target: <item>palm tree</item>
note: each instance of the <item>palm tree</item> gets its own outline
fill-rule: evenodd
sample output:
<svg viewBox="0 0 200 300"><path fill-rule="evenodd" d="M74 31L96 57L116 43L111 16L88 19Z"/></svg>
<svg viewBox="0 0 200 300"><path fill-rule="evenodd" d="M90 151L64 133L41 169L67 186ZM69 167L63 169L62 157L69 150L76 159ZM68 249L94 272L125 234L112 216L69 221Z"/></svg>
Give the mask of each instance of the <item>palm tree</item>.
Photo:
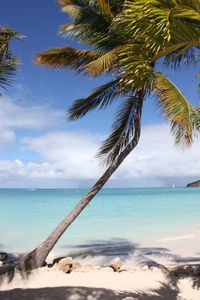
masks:
<svg viewBox="0 0 200 300"><path fill-rule="evenodd" d="M9 85L12 81L12 77L14 74L19 63L19 62L16 57L13 56L10 49L10 42L11 38L16 37L14 38L19 38L21 37L19 33L14 31L10 28L5 26L0 26L0 88L1 88L5 89L7 85Z"/></svg>
<svg viewBox="0 0 200 300"><path fill-rule="evenodd" d="M145 6L146 1L110 1L110 5L106 0L91 1L83 0L63 0L59 2L63 11L68 12L72 19L72 23L62 26L61 30L62 34L71 36L88 45L95 50L80 50L69 47L51 49L38 54L35 63L56 68L68 67L72 70L96 77L103 73L113 77L111 81L96 89L87 98L77 100L68 111L69 120L75 120L86 115L90 111L98 107L105 108L119 97L121 102L110 134L101 147L98 153L98 157L103 158L105 163L108 167L104 174L74 208L69 215L65 217L44 242L22 259L17 267L22 270L30 270L42 266L47 256L60 237L99 191L123 161L137 145L140 137L143 102L152 92L156 95L157 102L165 116L171 123L172 132L175 136L176 143L182 142L188 146L192 143L196 125L196 111L175 85L163 74L156 70L156 62L164 55L164 63L175 65L173 58L180 65L184 57L189 64L191 55L186 48L176 48L176 44L180 43L178 34L176 30L165 38L166 24L154 19ZM184 28L197 27L195 22L178 17L179 22ZM152 19L154 32L151 32L150 25L147 31L140 20L143 15L146 23ZM165 9L166 1L154 1L159 2L161 9ZM189 9L188 0L185 7ZM156 34L158 26L160 35ZM182 5L178 8L182 12ZM126 29L122 26L124 22ZM183 51L177 53L180 49ZM193 54L192 59L195 59Z"/></svg>

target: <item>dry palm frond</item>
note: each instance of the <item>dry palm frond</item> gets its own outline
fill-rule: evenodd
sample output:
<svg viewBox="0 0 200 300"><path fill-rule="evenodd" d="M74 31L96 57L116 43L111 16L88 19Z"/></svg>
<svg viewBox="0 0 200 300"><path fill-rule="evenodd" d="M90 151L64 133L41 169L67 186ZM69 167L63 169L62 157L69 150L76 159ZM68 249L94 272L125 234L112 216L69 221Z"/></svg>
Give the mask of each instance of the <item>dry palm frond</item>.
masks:
<svg viewBox="0 0 200 300"><path fill-rule="evenodd" d="M98 59L104 53L94 51L84 50L80 50L67 46L68 47L60 48L53 48L45 51L41 53L38 53L35 59L35 63L42 65L51 67L56 68L61 68L68 67L73 70L81 71L83 66L84 66L94 60Z"/></svg>

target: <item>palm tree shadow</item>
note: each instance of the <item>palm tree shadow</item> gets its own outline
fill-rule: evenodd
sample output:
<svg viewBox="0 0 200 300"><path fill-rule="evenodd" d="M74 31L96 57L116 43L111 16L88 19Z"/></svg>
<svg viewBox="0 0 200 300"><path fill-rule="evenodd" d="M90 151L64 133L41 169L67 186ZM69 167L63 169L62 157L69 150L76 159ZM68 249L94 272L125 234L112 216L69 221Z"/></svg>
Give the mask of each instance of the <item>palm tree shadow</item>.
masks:
<svg viewBox="0 0 200 300"><path fill-rule="evenodd" d="M16 255L16 254L9 253L8 255L8 259L5 260L3 265L0 268L0 286L6 277L9 283L10 282L13 280L15 273L15 267L20 259L22 258L23 254ZM22 273L21 274L22 278L28 274Z"/></svg>
<svg viewBox="0 0 200 300"><path fill-rule="evenodd" d="M132 300L176 300L179 292L177 288L171 287L171 285L162 285L159 290L155 290L148 292L143 293L141 292L119 292L107 289L75 287L65 287L51 288L29 289L16 289L4 292L0 292L0 300L14 300L18 299L23 300L29 299L30 300L44 300L42 299L55 300L53 299L60 300L66 299L70 300L77 299L83 300L85 299L108 300L112 300L114 299L119 300L123 299Z"/></svg>
<svg viewBox="0 0 200 300"><path fill-rule="evenodd" d="M162 247L142 247L137 243L133 243L125 239L119 239L115 238L110 240L100 240L92 241L86 244L72 245L63 246L62 249L64 253L66 250L66 255L71 256L75 259L81 259L89 257L94 257L98 258L102 257L104 263L108 263L111 259L117 256L121 258L123 261L130 260L137 260L139 264L144 264L152 262L161 259L159 258L164 258L169 261L176 264L181 264L200 263L200 257L199 255L192 257L184 257L171 253L169 249Z"/></svg>
<svg viewBox="0 0 200 300"><path fill-rule="evenodd" d="M100 240L92 241L86 244L81 244L74 246L69 245L67 246L63 246L62 249L66 251L67 250L70 252L66 253L74 258L81 257L85 258L90 255L91 256L103 256L106 258L110 259L110 257L114 257L118 256L123 258L124 257L138 255L164 255L168 253L170 251L166 248L159 247L155 247L141 248L139 244L135 243L133 243L125 239L120 239L114 238L116 239L106 240Z"/></svg>
<svg viewBox="0 0 200 300"><path fill-rule="evenodd" d="M188 257L184 258L177 255L172 254L169 249L161 247L140 247L140 245L129 241L125 239L114 239L110 240L102 240L92 241L85 244L81 244L74 246L67 245L62 247L63 254L65 251L67 256L72 256L73 259L79 261L86 259L87 262L89 257L93 259L92 264L96 261L92 258L97 258L97 265L108 265L112 259L116 257L120 257L123 263L128 261L133 265L135 264L142 267L142 266L146 265L151 268L152 267L163 267L159 262L159 258L166 257L172 261L180 263L187 263L192 261L199 260L199 258L192 257ZM15 266L22 256L22 255L15 256L13 255L9 255L9 263L4 266L0 268L0 283L3 279L5 274L8 277L9 281L12 281L14 274L14 268ZM194 286L200 287L200 278L193 278ZM177 279L172 277L172 276L168 276L169 282L174 282L174 286ZM54 259L53 263L60 259L60 258ZM22 276L29 276L29 274L24 274L23 272ZM162 292L165 288L163 285ZM52 264L48 265L52 267Z"/></svg>

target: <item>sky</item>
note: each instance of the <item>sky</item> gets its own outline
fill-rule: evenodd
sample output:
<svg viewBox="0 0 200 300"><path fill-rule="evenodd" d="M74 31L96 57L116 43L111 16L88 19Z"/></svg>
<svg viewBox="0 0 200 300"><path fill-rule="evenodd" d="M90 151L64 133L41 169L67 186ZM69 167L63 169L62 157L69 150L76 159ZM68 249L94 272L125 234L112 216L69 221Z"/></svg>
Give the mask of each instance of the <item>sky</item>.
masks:
<svg viewBox="0 0 200 300"><path fill-rule="evenodd" d="M84 118L75 122L67 123L66 114L67 110L74 100L87 96L95 87L108 81L108 78L104 77L93 79L79 75L64 69L58 70L36 66L33 62L34 57L37 52L53 47L62 47L67 45L84 49L84 45L79 44L69 38L64 38L59 35L59 27L70 21L66 13L62 13L54 0L37 0L33 1L21 0L0 0L1 7L0 18L1 25L8 25L25 36L23 41L16 40L11 43L12 52L20 59L21 63L13 84L3 94L0 101L0 188L69 188L90 187L104 171L102 164L95 156L100 145L109 133L120 99L111 107L105 110L92 112ZM156 107L156 101L151 97L145 101L144 109L142 117L142 132L139 145L129 156L115 173L106 185L108 187L159 187L182 186L191 181L200 179L199 139L196 139L192 147L184 150L175 146L169 125ZM199 99L197 88L198 82L193 79L198 71L198 67L187 69L181 72L172 71L158 66L169 78L173 80L193 105L197 106Z"/></svg>

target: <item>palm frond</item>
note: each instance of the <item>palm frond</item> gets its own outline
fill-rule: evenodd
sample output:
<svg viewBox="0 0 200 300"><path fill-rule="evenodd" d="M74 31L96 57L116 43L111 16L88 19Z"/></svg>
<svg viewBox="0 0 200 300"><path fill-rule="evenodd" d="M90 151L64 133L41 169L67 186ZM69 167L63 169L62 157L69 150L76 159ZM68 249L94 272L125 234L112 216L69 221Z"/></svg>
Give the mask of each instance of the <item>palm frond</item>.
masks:
<svg viewBox="0 0 200 300"><path fill-rule="evenodd" d="M111 50L116 43L120 44L120 41L117 41L122 38L116 33L109 34L111 22L113 17L113 13L122 6L119 5L119 1L113 5L112 1L110 2L106 0L100 0L96 1L96 5L92 5L92 1L78 1L74 0L72 1L64 1L64 4L62 6L63 10L67 12L71 16L72 20L72 24L66 24L61 27L61 34L65 36L69 36L76 39L80 42L85 43L92 46L99 50Z"/></svg>
<svg viewBox="0 0 200 300"><path fill-rule="evenodd" d="M13 82L13 77L17 69L17 67L19 63L18 61L13 59L13 61L8 63L0 64L0 87L4 89ZM0 94L1 96L1 92Z"/></svg>
<svg viewBox="0 0 200 300"><path fill-rule="evenodd" d="M38 53L35 59L35 63L40 65L47 66L54 68L61 68L68 67L73 70L82 71L82 67L94 60L98 59L103 53L95 51L84 50L80 50L67 46L68 47L60 48L53 48L45 51L41 53Z"/></svg>
<svg viewBox="0 0 200 300"><path fill-rule="evenodd" d="M171 130L175 138L175 144L181 144L187 146L191 145L195 136L197 127L197 118L196 111L190 103L175 85L165 76L161 73L157 73L156 76L154 91L158 104L166 118L171 124Z"/></svg>
<svg viewBox="0 0 200 300"><path fill-rule="evenodd" d="M123 38L116 32L109 33L109 27L107 28L107 32L101 31L97 31L94 27L89 24L65 24L61 26L60 30L60 34L65 37L69 37L79 41L80 42L86 44L90 46L95 50L98 49L98 51L109 51L113 49L113 48L122 44L123 42Z"/></svg>
<svg viewBox="0 0 200 300"><path fill-rule="evenodd" d="M109 1L105 0L98 0L98 8L99 12L105 16L110 22L111 23L113 19L113 15L111 11L111 7L110 6Z"/></svg>
<svg viewBox="0 0 200 300"><path fill-rule="evenodd" d="M151 53L148 51L143 51L141 43L130 43L122 46L118 53L120 69L121 73L121 84L125 87L133 90L133 92L136 88L139 90L145 90L145 94L150 94L152 90L152 84L154 81L154 74L153 69L154 65L151 60Z"/></svg>
<svg viewBox="0 0 200 300"><path fill-rule="evenodd" d="M155 53L159 51L164 47L169 45L169 43L188 41L199 39L200 18L199 9L199 5L194 5L185 0L181 1L171 0L158 0L152 1L136 0L132 1L128 0L125 5L125 8L120 17L118 15L118 23L124 26L124 30L134 37L142 39L145 45L145 47Z"/></svg>
<svg viewBox="0 0 200 300"><path fill-rule="evenodd" d="M181 6L193 8L195 11L200 12L200 4L199 0L198 1L196 0L176 0L177 4Z"/></svg>
<svg viewBox="0 0 200 300"><path fill-rule="evenodd" d="M0 41L1 47L3 42L8 41L12 38L22 39L24 38L19 32L15 31L11 28L7 26L0 26Z"/></svg>
<svg viewBox="0 0 200 300"><path fill-rule="evenodd" d="M193 66L197 64L198 62L196 49L194 47L190 48L187 47L189 46L187 46L177 51L172 53L164 57L163 64L164 65L167 67L169 67L175 70L177 69L179 70L183 67L187 67L193 65Z"/></svg>
<svg viewBox="0 0 200 300"><path fill-rule="evenodd" d="M10 84L11 84L13 80L13 76L15 73L19 64L19 60L11 54L10 43L11 38L15 38L22 39L22 37L20 34L9 27L5 26L0 26L0 87L4 89Z"/></svg>
<svg viewBox="0 0 200 300"><path fill-rule="evenodd" d="M104 159L105 164L110 164L126 147L130 142L130 141L134 135L134 129L135 124L134 122L137 111L138 103L138 96L131 96L127 99L124 99L121 104L116 115L115 121L114 121L111 132L107 139L105 140L98 153L97 157Z"/></svg>
<svg viewBox="0 0 200 300"><path fill-rule="evenodd" d="M197 118L197 128L199 132L200 129L200 104L199 104L196 110Z"/></svg>
<svg viewBox="0 0 200 300"><path fill-rule="evenodd" d="M95 9L93 5L90 5L89 1L79 0L68 0L63 2L62 6L61 4L62 10L63 12L67 12L72 19L74 24L89 24L93 26L98 30L106 30L105 25L109 25L111 21L107 17L107 13L108 15L107 9L109 9L110 13L111 13L109 4L104 0L100 1L100 10L99 8L99 4L97 8L96 7Z"/></svg>
<svg viewBox="0 0 200 300"><path fill-rule="evenodd" d="M72 106L67 112L68 118L70 121L78 119L86 115L88 112L93 110L99 106L100 109L105 108L112 103L112 101L123 93L120 88L119 82L119 78L115 80L110 82L99 87L92 92L88 97L81 99L75 101Z"/></svg>
<svg viewBox="0 0 200 300"><path fill-rule="evenodd" d="M107 72L108 74L113 72L118 66L117 61L117 57L115 49L112 50L106 53L97 59L84 66L85 72L85 73L90 75L94 77L101 75L103 73Z"/></svg>
<svg viewBox="0 0 200 300"><path fill-rule="evenodd" d="M168 67L175 69L179 69L183 66L190 66L192 63L193 65L197 64L197 52L195 48L196 46L200 46L200 41L195 41L191 40L193 41L188 41L175 44L171 46L166 47L162 50L157 53L152 59L152 62L155 62L161 58L164 57L163 64Z"/></svg>
<svg viewBox="0 0 200 300"><path fill-rule="evenodd" d="M160 51L152 58L152 62L154 62L164 56L167 56L174 53L179 53L179 50L181 53L183 49L188 49L192 47L199 46L200 46L200 41L199 41L189 40L191 41L186 41L173 44L174 45L170 45L167 47L165 47Z"/></svg>

